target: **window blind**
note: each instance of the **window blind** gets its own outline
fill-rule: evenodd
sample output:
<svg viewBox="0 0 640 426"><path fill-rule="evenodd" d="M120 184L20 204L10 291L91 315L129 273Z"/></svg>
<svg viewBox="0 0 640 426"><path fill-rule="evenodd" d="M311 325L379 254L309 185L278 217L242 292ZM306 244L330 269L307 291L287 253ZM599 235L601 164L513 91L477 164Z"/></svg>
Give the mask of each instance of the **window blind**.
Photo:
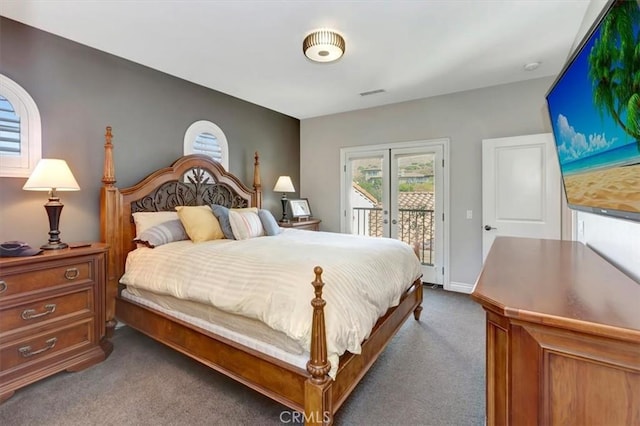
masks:
<svg viewBox="0 0 640 426"><path fill-rule="evenodd" d="M193 150L194 152L206 155L212 158L218 162L222 162L222 149L216 137L208 133L200 133L196 138L193 145Z"/></svg>
<svg viewBox="0 0 640 426"><path fill-rule="evenodd" d="M21 151L20 140L20 117L17 115L13 106L6 98L0 95L0 155L19 155Z"/></svg>

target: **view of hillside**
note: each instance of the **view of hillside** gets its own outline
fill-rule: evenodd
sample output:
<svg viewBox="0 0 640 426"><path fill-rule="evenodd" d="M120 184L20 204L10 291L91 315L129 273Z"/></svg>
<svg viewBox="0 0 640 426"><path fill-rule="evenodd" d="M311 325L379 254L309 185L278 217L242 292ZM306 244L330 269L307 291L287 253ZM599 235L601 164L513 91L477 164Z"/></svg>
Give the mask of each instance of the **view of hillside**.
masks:
<svg viewBox="0 0 640 426"><path fill-rule="evenodd" d="M415 155L398 158L398 166L399 192L433 192L433 154L425 154L423 155ZM379 201L382 197L382 159L374 158L352 160L352 171L353 181Z"/></svg>

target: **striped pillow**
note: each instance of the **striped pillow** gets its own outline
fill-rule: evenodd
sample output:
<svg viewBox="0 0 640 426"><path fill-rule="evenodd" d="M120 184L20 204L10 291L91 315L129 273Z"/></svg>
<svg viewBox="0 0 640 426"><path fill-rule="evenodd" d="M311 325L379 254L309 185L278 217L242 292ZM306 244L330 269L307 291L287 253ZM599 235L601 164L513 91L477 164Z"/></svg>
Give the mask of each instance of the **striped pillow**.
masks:
<svg viewBox="0 0 640 426"><path fill-rule="evenodd" d="M256 208L249 208L245 209L229 209L229 219L233 233L233 234L237 240L242 240L262 236L265 234L264 229Z"/></svg>
<svg viewBox="0 0 640 426"><path fill-rule="evenodd" d="M189 239L189 238L180 220L178 219L174 219L145 229L134 241L147 247L152 248L175 241L180 241Z"/></svg>
<svg viewBox="0 0 640 426"><path fill-rule="evenodd" d="M136 236L140 236L145 230L154 226L159 225L165 222L178 219L178 214L174 211L161 211L159 212L136 212L132 214L136 228Z"/></svg>

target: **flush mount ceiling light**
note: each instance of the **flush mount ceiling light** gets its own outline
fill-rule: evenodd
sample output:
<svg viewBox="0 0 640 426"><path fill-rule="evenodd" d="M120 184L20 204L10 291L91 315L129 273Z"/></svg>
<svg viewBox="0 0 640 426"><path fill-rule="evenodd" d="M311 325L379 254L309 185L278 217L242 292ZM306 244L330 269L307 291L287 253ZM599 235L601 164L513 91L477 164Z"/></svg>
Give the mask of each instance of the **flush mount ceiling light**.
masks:
<svg viewBox="0 0 640 426"><path fill-rule="evenodd" d="M337 60L344 54L345 48L345 42L342 36L335 32L330 30L317 30L306 36L303 42L303 51L306 57L317 62L329 62Z"/></svg>
<svg viewBox="0 0 640 426"><path fill-rule="evenodd" d="M536 62L533 62L525 64L523 67L525 71L532 71L538 69L541 64L541 62Z"/></svg>

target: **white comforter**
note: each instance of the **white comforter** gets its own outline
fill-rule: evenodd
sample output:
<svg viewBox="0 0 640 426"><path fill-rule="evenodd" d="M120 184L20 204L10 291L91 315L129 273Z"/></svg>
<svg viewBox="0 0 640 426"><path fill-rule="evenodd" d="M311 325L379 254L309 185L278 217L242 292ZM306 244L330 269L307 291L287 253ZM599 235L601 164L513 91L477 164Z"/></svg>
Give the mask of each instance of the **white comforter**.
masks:
<svg viewBox="0 0 640 426"><path fill-rule="evenodd" d="M412 249L407 244L393 239L364 237L343 234L285 229L280 235L239 241L219 240L195 244L190 241L175 242L152 249L139 247L127 256L126 271L120 283L175 297L210 304L220 309L260 320L295 340L304 348L310 348L312 309L310 302L313 297L313 267L323 266L323 297L326 301L325 312L327 335L327 349L332 368L330 375L335 378L339 356L347 351L357 354L361 352L361 344L367 337L378 319L389 307L397 305L402 294L420 275L420 264Z"/></svg>

